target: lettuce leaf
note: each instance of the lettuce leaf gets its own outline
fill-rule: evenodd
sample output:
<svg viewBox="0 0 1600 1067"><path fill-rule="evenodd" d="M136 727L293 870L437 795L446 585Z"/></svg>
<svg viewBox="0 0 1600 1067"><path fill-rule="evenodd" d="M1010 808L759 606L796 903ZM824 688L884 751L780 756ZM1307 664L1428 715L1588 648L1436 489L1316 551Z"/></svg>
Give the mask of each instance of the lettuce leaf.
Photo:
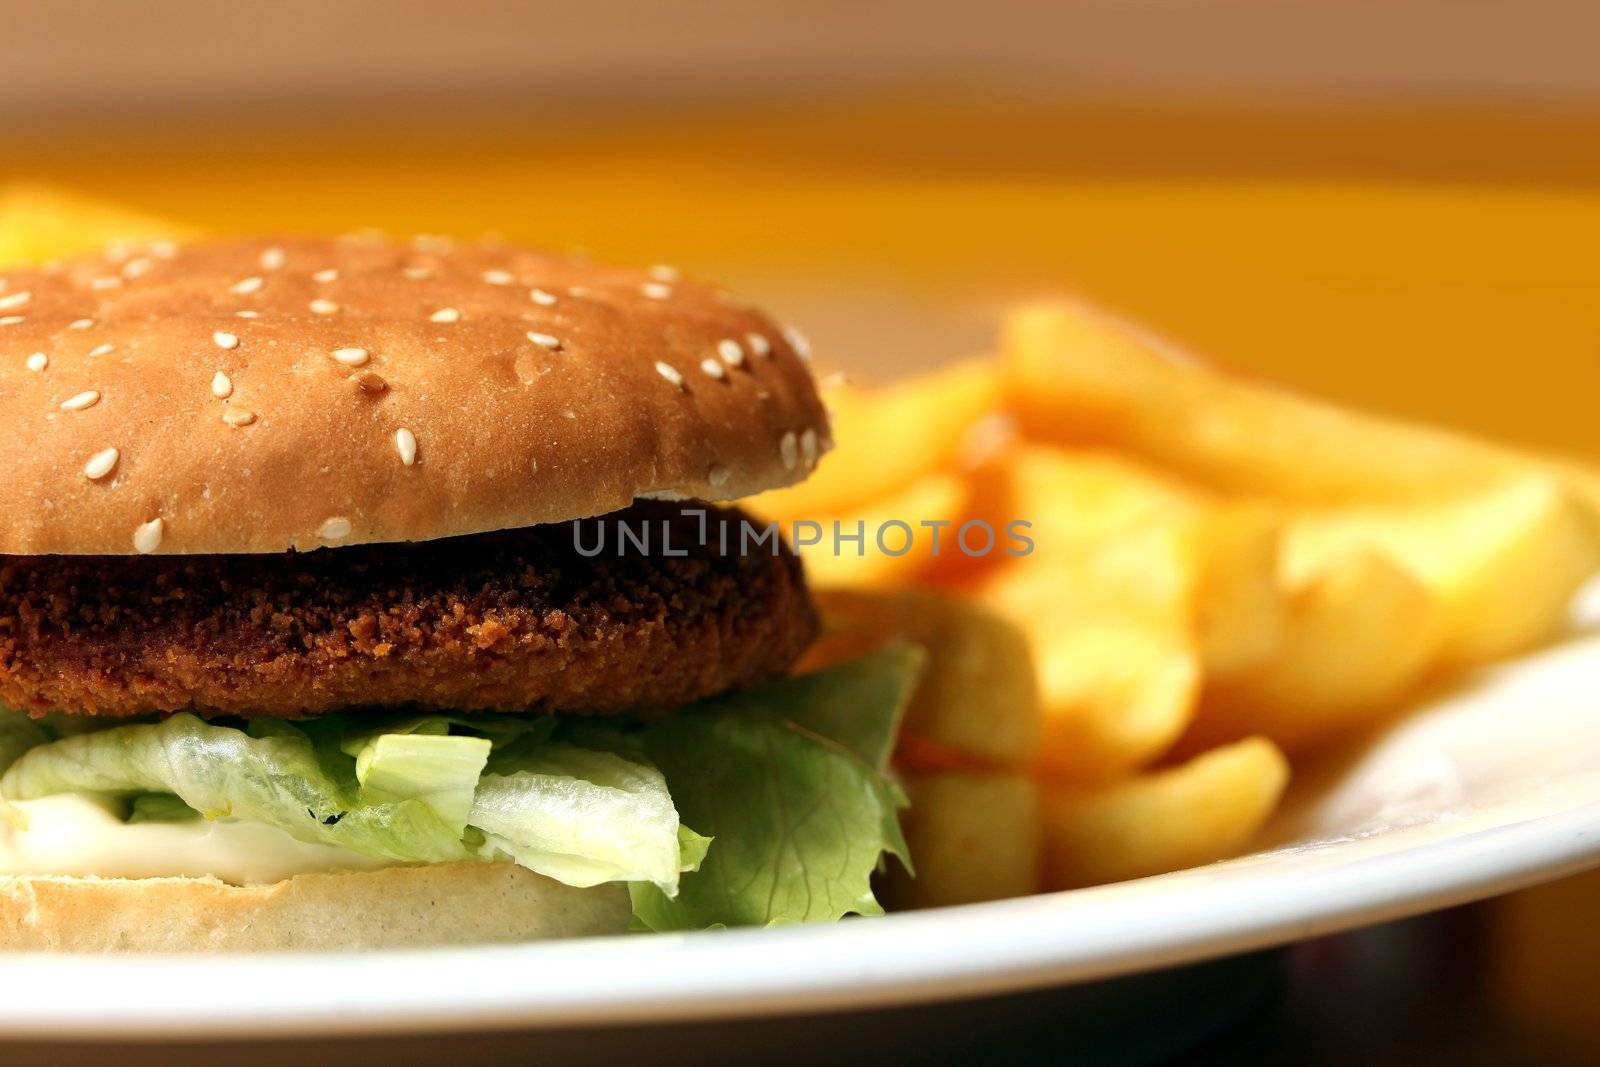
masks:
<svg viewBox="0 0 1600 1067"><path fill-rule="evenodd" d="M420 799L451 826L467 826L475 803L475 794L492 746L488 739L439 733L382 733L364 742L355 753L355 772L363 802L378 803Z"/></svg>
<svg viewBox="0 0 1600 1067"><path fill-rule="evenodd" d="M839 667L706 701L642 732L643 750L664 773L684 822L714 838L699 870L685 875L674 898L647 884L629 886L637 921L656 931L837 920L846 914L881 915L870 880L885 852L910 865L897 814L906 798L885 773L890 746L924 660L920 649L897 645ZM832 730L838 739L825 736L816 727Z"/></svg>
<svg viewBox="0 0 1600 1067"><path fill-rule="evenodd" d="M676 894L682 863L679 816L661 773L655 767L610 753L551 742L521 755L513 772L485 774L479 783L469 822L485 835L484 855L507 855L521 865L573 886L591 886L613 881L648 882L666 894ZM541 812L541 819L527 819L529 810Z"/></svg>
<svg viewBox="0 0 1600 1067"><path fill-rule="evenodd" d="M0 710L0 773L2 773L25 752L52 739L42 724L21 713Z"/></svg>

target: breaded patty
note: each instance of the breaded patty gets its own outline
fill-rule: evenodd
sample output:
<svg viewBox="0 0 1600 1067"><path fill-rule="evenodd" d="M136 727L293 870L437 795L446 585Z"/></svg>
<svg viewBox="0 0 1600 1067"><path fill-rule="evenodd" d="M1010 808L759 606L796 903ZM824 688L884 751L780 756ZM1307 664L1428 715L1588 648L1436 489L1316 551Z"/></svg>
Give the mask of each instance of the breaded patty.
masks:
<svg viewBox="0 0 1600 1067"><path fill-rule="evenodd" d="M789 550L718 551L714 508L709 544L700 545L701 521L678 504L644 502L584 526L583 547L592 549L603 523L607 550L591 559L578 552L571 523L407 544L380 544L276 555L0 557L0 703L37 713L54 710L112 716L191 709L206 714L297 716L361 706L469 710L650 714L783 673L811 641L817 625L798 560ZM651 533L650 551L616 554L618 519ZM662 523L670 530L671 557L660 551Z"/></svg>

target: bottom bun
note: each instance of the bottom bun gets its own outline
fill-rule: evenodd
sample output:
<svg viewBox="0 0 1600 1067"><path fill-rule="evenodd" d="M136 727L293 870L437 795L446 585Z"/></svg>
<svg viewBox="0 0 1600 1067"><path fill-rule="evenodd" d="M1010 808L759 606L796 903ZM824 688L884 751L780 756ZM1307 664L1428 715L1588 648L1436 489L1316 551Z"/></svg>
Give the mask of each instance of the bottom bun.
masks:
<svg viewBox="0 0 1600 1067"><path fill-rule="evenodd" d="M210 878L107 879L53 876L0 876L0 950L45 950L67 952L341 951L533 940L624 932L631 921L627 889L614 884L585 889L569 887L510 863L463 862L365 871L305 874L267 885L235 886Z"/></svg>

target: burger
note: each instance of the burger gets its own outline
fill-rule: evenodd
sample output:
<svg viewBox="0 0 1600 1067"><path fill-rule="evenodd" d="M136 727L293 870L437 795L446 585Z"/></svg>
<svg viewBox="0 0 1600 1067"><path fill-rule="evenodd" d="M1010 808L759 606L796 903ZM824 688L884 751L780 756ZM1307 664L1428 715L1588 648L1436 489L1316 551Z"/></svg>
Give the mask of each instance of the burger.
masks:
<svg viewBox="0 0 1600 1067"><path fill-rule="evenodd" d="M144 244L0 278L0 948L75 951L357 949L825 920L879 912L872 877L891 855L906 860L888 757L921 654L899 645L804 675L791 670L819 630L799 561L777 533L725 502L804 479L831 443L801 338L722 292L660 268L636 272L498 244L367 236Z"/></svg>

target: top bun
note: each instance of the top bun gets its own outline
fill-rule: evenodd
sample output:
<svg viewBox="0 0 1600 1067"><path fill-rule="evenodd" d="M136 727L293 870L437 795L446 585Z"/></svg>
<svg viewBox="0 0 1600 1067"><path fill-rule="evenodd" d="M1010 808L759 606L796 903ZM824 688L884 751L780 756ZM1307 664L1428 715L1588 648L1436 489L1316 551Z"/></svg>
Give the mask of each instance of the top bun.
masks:
<svg viewBox="0 0 1600 1067"><path fill-rule="evenodd" d="M365 542L414 541L579 518L615 510L647 494L730 500L800 480L831 440L800 338L714 289L682 279L669 269L622 270L509 246L420 238L408 243L363 237L255 239L183 246L159 242L0 278L0 554L261 553Z"/></svg>

